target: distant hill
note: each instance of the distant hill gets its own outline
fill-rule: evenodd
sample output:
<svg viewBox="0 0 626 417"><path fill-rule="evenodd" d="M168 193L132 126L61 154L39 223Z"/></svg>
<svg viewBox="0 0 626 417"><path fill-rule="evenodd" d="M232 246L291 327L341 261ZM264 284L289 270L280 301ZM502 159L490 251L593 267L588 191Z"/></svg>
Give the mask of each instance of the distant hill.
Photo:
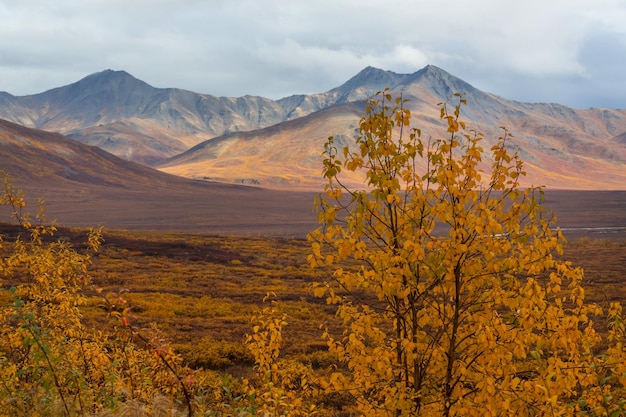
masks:
<svg viewBox="0 0 626 417"><path fill-rule="evenodd" d="M315 192L286 191L208 181L196 181L160 172L133 162L123 160L98 148L82 144L54 133L28 128L0 119L0 168L8 174L13 183L25 191L31 213L37 213L37 198L44 198L46 216L64 226L116 228L235 235L302 237L318 226L314 205ZM555 210L566 235L572 237L589 236L612 239L623 239L626 216L626 191L569 191L547 190L546 208ZM265 129L258 133L233 134L245 147L226 149L226 154L242 154L242 160L251 160L250 149L265 143L267 148L258 150L260 154L278 152L264 161L269 167L278 168L274 158L284 159L278 149L280 142L272 138L280 136L282 130L316 138L316 133L310 130L326 119L324 126L338 127L353 124L362 110L357 103L338 105L303 118ZM208 142L177 158L182 165L200 161L233 145L226 136L221 144ZM294 163L302 164L306 148L289 148ZM10 208L0 205L0 222L10 221ZM350 144L349 136L339 136L338 144Z"/></svg>
<svg viewBox="0 0 626 417"><path fill-rule="evenodd" d="M626 188L626 110L604 109L574 109L554 103L519 103L484 92L439 68L430 65L412 74L400 74L371 67L367 67L342 85L327 92L310 95L295 95L278 100L249 96L236 98L218 97L172 88L164 89L154 88L123 71L108 70L91 75L73 84L30 96L15 97L7 93L0 93L0 117L22 125L61 133L77 141L98 147L127 160L157 167L169 173L200 179L214 179L226 182L259 184L268 187L301 188L318 188L322 145L328 136L337 135L348 144L354 138L365 99L385 88L410 100L408 106L415 116L415 125L434 136L442 132L436 105L458 92L465 94L468 104L463 111L463 116L470 126L483 132L489 138L495 140L501 132L499 126L506 126L515 137L509 143L511 150L519 152L528 167L527 183L557 188L607 189Z"/></svg>
<svg viewBox="0 0 626 417"><path fill-rule="evenodd" d="M37 214L37 199L45 199L45 212L48 218L66 226L121 228L245 235L303 236L317 224L312 210L314 195L310 193L284 192L260 188L191 180L167 174L114 156L96 147L85 145L54 133L25 127L0 119L0 170L7 172L12 183L25 192L31 214ZM0 206L0 222L10 221L9 208Z"/></svg>
<svg viewBox="0 0 626 417"><path fill-rule="evenodd" d="M158 166L163 171L191 178L247 184L255 184L273 188L321 190L324 184L321 174L321 154L323 143L329 132L333 132L338 146L351 145L360 120L365 108L363 101L335 105L300 118L284 122L267 128L246 132L230 133L204 142ZM354 185L362 183L362 177L352 176L349 181Z"/></svg>
<svg viewBox="0 0 626 417"><path fill-rule="evenodd" d="M178 177L166 174L136 163L119 158L97 147L85 145L58 134L37 129L33 129L0 119L0 169L10 174L14 180L26 187L33 185L40 187L54 186L81 187L89 188L96 186L130 189L138 187L166 185L170 186L173 182L182 185L191 181Z"/></svg>

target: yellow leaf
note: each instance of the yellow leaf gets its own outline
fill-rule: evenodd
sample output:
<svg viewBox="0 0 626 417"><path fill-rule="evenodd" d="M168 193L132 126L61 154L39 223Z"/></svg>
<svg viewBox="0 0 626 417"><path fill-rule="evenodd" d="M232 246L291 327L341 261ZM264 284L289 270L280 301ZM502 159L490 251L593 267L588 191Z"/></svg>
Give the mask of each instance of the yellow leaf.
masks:
<svg viewBox="0 0 626 417"><path fill-rule="evenodd" d="M317 286L319 287L314 288L314 295L316 298L320 298L324 296L326 293L326 287L322 286Z"/></svg>

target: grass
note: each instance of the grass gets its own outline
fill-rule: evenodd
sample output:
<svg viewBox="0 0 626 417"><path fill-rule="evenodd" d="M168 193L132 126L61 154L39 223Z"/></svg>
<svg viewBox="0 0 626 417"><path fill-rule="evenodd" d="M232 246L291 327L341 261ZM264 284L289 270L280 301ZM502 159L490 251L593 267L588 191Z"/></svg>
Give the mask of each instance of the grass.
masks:
<svg viewBox="0 0 626 417"><path fill-rule="evenodd" d="M252 330L252 317L263 307L263 298L270 292L275 293L279 308L288 315L288 324L284 336L284 355L305 361L319 362L320 350L325 350L319 326L324 323L335 323L333 309L312 295L311 282L323 280L319 272L311 270L306 260L309 245L305 240L276 238L207 236L154 232L133 232L116 230L104 232L104 242L99 253L93 258L92 277L94 285L110 295L120 293L131 307L131 317L135 324L143 327L154 321L166 334L174 346L189 363L216 369L242 365L236 362L240 359L246 365L250 364L243 345L244 336ZM99 306L100 300L95 296L85 309L86 318L94 325L104 325L105 321ZM83 232L73 229L62 229L59 234L69 240L79 242ZM230 360L217 360L216 352Z"/></svg>
<svg viewBox="0 0 626 417"><path fill-rule="evenodd" d="M325 280L320 271L310 269L306 260L309 244L301 239L199 235L176 233L106 230L101 251L93 257L92 282L113 300L120 293L131 307L131 318L136 326L145 326L154 321L191 366L241 373L241 367L251 367L252 360L243 343L245 334L252 330L251 320L263 305L263 299L268 292L276 292L279 308L288 315L288 324L284 333L284 356L325 368L332 360L326 354L319 327L323 324L338 332L339 324L333 313L333 308L312 296L311 283ZM609 301L626 302L626 293L622 291L626 276L626 242L616 242L593 240L583 238L566 245L564 257L584 269L588 300L604 305ZM107 320L95 292L84 310L86 320L94 326L104 326ZM60 228L56 237L70 241L79 248L86 240L85 230ZM3 224L0 228L6 242L10 242L18 228ZM4 287L13 284L4 278Z"/></svg>

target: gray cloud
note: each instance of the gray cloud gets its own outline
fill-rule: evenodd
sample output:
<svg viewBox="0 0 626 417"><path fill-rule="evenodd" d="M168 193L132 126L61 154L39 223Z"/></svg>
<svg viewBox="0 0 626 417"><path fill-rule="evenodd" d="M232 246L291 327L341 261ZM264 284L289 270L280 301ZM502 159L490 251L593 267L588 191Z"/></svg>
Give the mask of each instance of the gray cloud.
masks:
<svg viewBox="0 0 626 417"><path fill-rule="evenodd" d="M40 0L0 0L0 90L17 95L30 94L73 82L91 73L109 68L125 70L156 87L177 87L215 95L238 96L247 94L278 98L293 94L322 92L339 85L368 65L403 73L413 72L428 64L437 65L483 90L520 101L553 101L577 107L625 107L626 71L626 4L619 0L527 0L523 2L506 2L495 0L453 0L446 2L431 0L319 0L315 1L249 0L60 0L51 3Z"/></svg>

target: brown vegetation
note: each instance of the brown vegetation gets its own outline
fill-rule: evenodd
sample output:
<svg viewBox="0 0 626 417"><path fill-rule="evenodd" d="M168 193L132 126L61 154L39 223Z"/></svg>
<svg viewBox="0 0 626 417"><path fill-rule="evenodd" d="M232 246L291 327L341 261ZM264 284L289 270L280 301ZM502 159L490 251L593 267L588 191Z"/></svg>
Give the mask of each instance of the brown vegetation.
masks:
<svg viewBox="0 0 626 417"><path fill-rule="evenodd" d="M263 298L267 291L276 291L282 310L288 314L289 323L284 329L283 357L310 364L320 372L335 362L321 337L320 325L325 324L338 330L339 323L325 302L312 296L310 282L325 279L306 265L308 245L304 240L291 239L126 231L120 230L104 230L104 244L94 257L91 272L95 284L110 293L122 293L132 307L130 315L140 328L155 321L172 345L192 368L204 368L235 376L251 375L254 358L244 343L244 335L251 332L253 315L261 308ZM572 241L565 248L563 256L584 269L588 300L606 307L609 301L626 302L626 294L623 289L626 278L626 241L608 241L583 237ZM91 291L92 297L83 310L89 326L102 326L108 323L99 298ZM79 249L84 248L87 232L81 229L59 228L57 235ZM12 240L20 230L13 224L0 224L0 231L6 244ZM3 288L8 289L12 283L5 279ZM3 291L3 301L9 295Z"/></svg>

